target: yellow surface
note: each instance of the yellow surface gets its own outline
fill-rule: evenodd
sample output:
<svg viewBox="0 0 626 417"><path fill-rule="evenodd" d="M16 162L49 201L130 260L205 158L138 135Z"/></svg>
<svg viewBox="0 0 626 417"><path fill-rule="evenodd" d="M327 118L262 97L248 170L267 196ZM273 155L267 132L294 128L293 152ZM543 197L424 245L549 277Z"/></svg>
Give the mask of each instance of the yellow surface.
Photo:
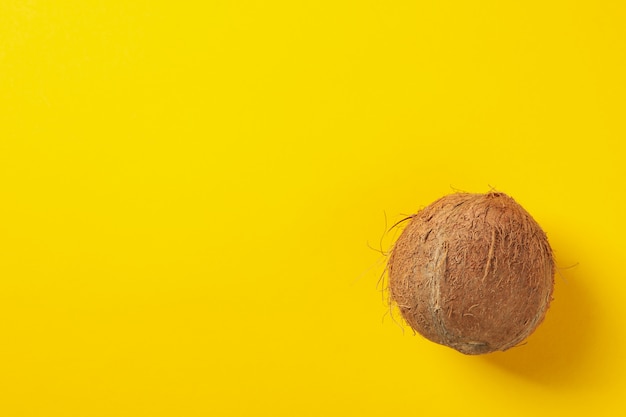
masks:
<svg viewBox="0 0 626 417"><path fill-rule="evenodd" d="M626 5L617 1L576 2L294 1L5 1L0 1L0 416L398 416L431 415L470 416L617 415L626 410L624 235L626 104ZM387 226L454 189L485 193L491 186L508 193L528 209L548 233L559 264L555 300L546 320L524 347L481 357L467 357L406 332L391 319L377 283L386 258L367 246L388 248L395 235L383 233Z"/></svg>

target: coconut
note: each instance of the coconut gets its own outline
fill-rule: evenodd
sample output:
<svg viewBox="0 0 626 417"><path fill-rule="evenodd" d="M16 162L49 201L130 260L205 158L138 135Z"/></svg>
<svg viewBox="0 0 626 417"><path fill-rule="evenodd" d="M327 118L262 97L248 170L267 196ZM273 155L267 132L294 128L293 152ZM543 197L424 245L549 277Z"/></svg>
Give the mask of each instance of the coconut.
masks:
<svg viewBox="0 0 626 417"><path fill-rule="evenodd" d="M458 193L445 196L410 217L407 225L393 246L388 262L390 296L409 326L431 341L454 348L462 353L472 355L506 350L519 344L527 338L543 320L552 298L554 283L554 263L551 249L545 233L525 209L504 193L493 192L485 194Z"/></svg>

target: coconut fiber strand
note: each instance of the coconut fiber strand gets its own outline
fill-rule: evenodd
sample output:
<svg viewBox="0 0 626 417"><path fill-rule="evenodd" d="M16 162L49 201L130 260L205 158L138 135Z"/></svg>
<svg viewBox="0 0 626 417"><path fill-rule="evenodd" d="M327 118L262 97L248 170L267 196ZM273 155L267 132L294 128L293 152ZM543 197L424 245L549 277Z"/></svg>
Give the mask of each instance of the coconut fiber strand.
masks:
<svg viewBox="0 0 626 417"><path fill-rule="evenodd" d="M543 320L551 299L554 285L554 263L551 249L545 233L527 211L506 194L493 192L486 194L457 193L445 196L413 215L393 247L388 264L390 295L406 321L414 330L434 342L451 347L465 354L479 354L506 350L517 345L529 336Z"/></svg>

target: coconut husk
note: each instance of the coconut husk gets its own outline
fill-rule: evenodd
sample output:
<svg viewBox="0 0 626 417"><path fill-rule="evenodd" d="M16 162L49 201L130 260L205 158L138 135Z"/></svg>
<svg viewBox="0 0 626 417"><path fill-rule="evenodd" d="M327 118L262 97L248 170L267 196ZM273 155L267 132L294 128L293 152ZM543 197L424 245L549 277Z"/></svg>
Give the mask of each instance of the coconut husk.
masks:
<svg viewBox="0 0 626 417"><path fill-rule="evenodd" d="M521 206L506 194L493 192L486 194L457 193L445 196L413 215L392 249L388 263L390 297L397 305L403 318L416 331L434 342L451 347L465 354L478 354L506 350L519 344L530 335L543 320L552 297L554 282L554 264L551 247L543 230Z"/></svg>

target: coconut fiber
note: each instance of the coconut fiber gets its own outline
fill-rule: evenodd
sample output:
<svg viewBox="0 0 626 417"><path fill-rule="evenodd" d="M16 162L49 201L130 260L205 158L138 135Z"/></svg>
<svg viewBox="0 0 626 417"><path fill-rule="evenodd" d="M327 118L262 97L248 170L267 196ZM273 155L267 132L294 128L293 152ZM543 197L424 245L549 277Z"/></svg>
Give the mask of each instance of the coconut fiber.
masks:
<svg viewBox="0 0 626 417"><path fill-rule="evenodd" d="M510 197L502 193L491 192L487 194L456 193L443 197L409 218L408 224L394 245L388 263L390 295L406 321L414 330L434 342L451 347L465 354L479 354L506 350L519 344L533 332L543 319L551 301L554 283L554 265L551 248L544 232L529 214Z"/></svg>

